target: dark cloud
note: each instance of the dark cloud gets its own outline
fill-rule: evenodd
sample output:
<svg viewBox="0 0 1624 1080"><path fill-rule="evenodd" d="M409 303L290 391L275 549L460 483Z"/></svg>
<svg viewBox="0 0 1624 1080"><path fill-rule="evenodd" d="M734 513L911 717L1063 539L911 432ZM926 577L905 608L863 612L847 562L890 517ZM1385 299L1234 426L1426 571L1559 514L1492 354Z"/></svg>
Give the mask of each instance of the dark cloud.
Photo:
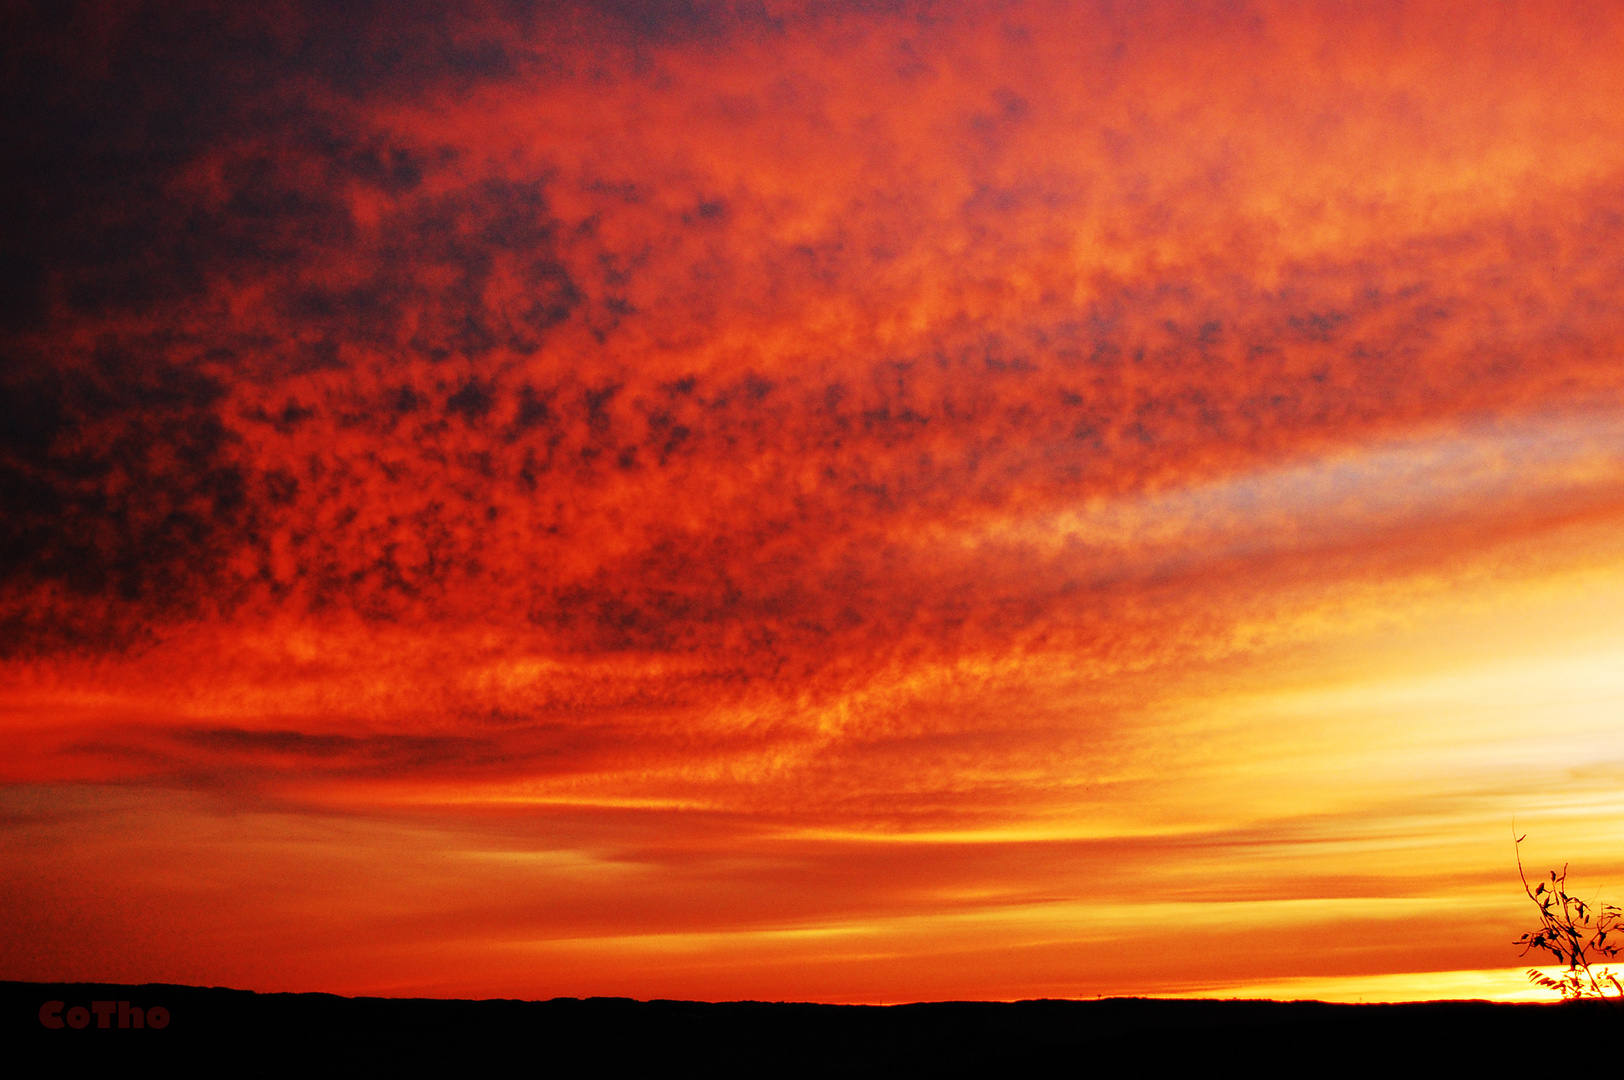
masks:
<svg viewBox="0 0 1624 1080"><path fill-rule="evenodd" d="M2 634L6 650L77 642L120 642L135 634L134 617L196 616L231 598L237 585L224 567L233 550L254 543L257 512L234 436L216 411L224 392L218 383L197 371L167 363L159 350L114 341L99 348L81 364L64 368L41 362L30 371L9 371L0 391L0 426L6 433L0 452L0 584L9 595Z"/></svg>
<svg viewBox="0 0 1624 1080"><path fill-rule="evenodd" d="M455 736L413 736L392 734L358 737L287 730L248 730L232 728L183 729L174 736L182 744L211 751L229 763L232 758L251 759L263 763L274 757L306 759L326 771L370 773L431 770L452 766L486 765L507 760L502 748L492 740Z"/></svg>
<svg viewBox="0 0 1624 1080"><path fill-rule="evenodd" d="M560 8L294 5L229 16L183 5L17 7L6 94L17 153L5 167L13 312L4 329L1 572L11 643L85 637L95 627L165 627L242 610L454 625L489 623L544 651L744 656L771 672L912 648L944 654L994 647L1032 625L1084 636L1070 611L1079 590L1107 609L1099 578L1015 551L939 553L919 537L964 534L1088 501L1186 487L1407 430L1598 393L1611 380L1604 344L1617 335L1614 178L1543 179L1508 219L1488 200L1440 226L1414 208L1434 205L1425 168L1395 187L1350 148L1297 138L1295 106L1261 110L1259 85L1217 74L1206 96L1156 81L1162 63L1205 56L1183 35L1125 54L1108 49L1126 24L1085 19L1078 40L1101 52L1100 70L1077 74L1029 33L973 34L985 11L938 18L922 7L860 9L874 37L837 70L815 60L846 7L783 17L715 4ZM1254 45L1263 67L1431 154L1464 124L1524 140L1491 105L1450 91L1419 113L1381 95L1347 100L1280 46ZM980 41L1001 57L955 87L875 113L870 99L896 92L897 42L941 60ZM1295 199L1283 225L1249 207L1284 190ZM1474 74L1446 67L1440 85L1476 85ZM745 50L717 68L719 39Z"/></svg>

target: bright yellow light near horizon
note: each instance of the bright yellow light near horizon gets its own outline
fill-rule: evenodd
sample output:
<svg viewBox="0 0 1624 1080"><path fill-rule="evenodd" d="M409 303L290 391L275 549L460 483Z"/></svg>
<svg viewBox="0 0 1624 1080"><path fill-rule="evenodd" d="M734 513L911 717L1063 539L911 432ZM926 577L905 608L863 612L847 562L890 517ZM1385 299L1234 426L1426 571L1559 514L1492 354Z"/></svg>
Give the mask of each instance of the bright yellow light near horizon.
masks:
<svg viewBox="0 0 1624 1080"><path fill-rule="evenodd" d="M1219 986L1183 987L1153 996L1175 998L1311 1000L1339 1003L1390 1003L1424 1001L1481 1000L1504 1002L1533 1002L1553 1000L1551 991L1533 986L1527 977L1527 967L1465 970L1405 972L1361 975L1309 976L1229 983ZM1555 969L1541 969L1555 975Z"/></svg>
<svg viewBox="0 0 1624 1080"><path fill-rule="evenodd" d="M1176 735L1185 752L1163 757L1168 774L1185 780L1208 772L1214 784L1264 800L1290 791L1295 812L1330 808L1378 787L1443 785L1458 780L1570 779L1576 770L1624 767L1624 611L1624 569L1613 564L1576 572L1518 580L1467 580L1385 620L1354 618L1348 634L1324 624L1316 640L1298 641L1255 657L1230 672L1206 676L1154 711L1155 727Z"/></svg>

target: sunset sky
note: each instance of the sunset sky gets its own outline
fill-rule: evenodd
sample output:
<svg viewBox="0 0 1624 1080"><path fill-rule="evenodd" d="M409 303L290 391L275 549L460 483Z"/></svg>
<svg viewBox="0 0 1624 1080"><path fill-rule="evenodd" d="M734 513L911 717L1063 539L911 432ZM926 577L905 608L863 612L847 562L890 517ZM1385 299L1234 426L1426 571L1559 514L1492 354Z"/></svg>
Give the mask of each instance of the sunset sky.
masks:
<svg viewBox="0 0 1624 1080"><path fill-rule="evenodd" d="M1511 842L1537 872L1566 862L1582 896L1624 903L1624 7L1596 4L589 2L192 3L8 3L0 32L0 979L146 981L387 995L892 1001L1151 994L1397 999L1528 994L1514 939L1534 927Z"/></svg>

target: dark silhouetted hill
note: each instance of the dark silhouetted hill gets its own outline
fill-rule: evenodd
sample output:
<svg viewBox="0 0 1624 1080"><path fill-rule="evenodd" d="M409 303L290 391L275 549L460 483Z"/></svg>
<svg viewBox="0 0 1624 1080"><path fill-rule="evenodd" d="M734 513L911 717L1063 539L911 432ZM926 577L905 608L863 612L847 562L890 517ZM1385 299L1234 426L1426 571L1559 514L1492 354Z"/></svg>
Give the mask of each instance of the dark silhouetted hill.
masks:
<svg viewBox="0 0 1624 1080"><path fill-rule="evenodd" d="M583 1076L695 1074L709 1076L1039 1076L1152 1075L1237 1065L1249 1075L1349 1074L1456 1075L1463 1069L1541 1067L1559 1074L1575 1067L1618 1066L1624 1009L1604 1003L1529 1005L1458 1002L1388 1005L1132 999L925 1003L883 1007L751 1002L710 1003L602 998L541 1001L345 998L323 994L271 994L159 984L131 985L0 982L0 1004L9 1059L37 1061L34 1075L143 1074L243 1076L497 1073L501 1075ZM168 1012L167 1026L134 1028L134 1008L149 1014L155 1005ZM39 1011L47 1001L64 1005L47 1013L60 1029L42 1024Z"/></svg>

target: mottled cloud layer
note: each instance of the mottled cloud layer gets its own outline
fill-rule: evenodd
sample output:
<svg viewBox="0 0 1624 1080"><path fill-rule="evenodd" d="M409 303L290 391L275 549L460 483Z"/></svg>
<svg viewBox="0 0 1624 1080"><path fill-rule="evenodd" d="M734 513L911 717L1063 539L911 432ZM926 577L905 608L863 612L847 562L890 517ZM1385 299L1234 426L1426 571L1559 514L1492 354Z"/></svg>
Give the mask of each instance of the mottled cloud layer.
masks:
<svg viewBox="0 0 1624 1080"><path fill-rule="evenodd" d="M566 4L210 6L21 4L4 17L6 163L0 167L0 638L13 785L113 784L305 813L438 806L459 837L467 814L634 815L594 852L640 850L679 878L712 813L730 822L714 850L752 859L754 836L1011 835L1093 815L1097 839L1186 830L1192 838L1134 858L1193 876L1226 798L1210 778L1297 740L1316 762L1357 750L1304 729L1218 729L1224 701L1379 625L1417 625L1478 589L1505 597L1617 565L1624 454L1618 410L1624 286L1624 22L1594 8L1259 6ZM1265 845L1311 808L1286 784L1249 819ZM984 855L1008 900L1047 858ZM881 910L843 892L841 870L814 892L846 918ZM1214 801L1182 803L1167 779L1187 772ZM1069 877L1046 900L1093 895Z"/></svg>

